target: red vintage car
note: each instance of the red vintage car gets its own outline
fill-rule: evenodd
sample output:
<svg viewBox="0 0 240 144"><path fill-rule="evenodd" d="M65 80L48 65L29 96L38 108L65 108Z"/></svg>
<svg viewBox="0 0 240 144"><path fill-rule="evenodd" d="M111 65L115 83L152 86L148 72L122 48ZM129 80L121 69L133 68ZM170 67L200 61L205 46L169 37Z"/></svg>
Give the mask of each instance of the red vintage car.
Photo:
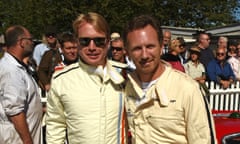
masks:
<svg viewBox="0 0 240 144"><path fill-rule="evenodd" d="M218 142L218 144L240 144L240 114L239 112L225 111L219 111L217 112L213 112L214 120L215 124L216 134Z"/></svg>
<svg viewBox="0 0 240 144"><path fill-rule="evenodd" d="M215 127L218 144L240 144L240 82L238 81L235 83L231 84L229 88L225 89L224 89L219 85L213 82L207 82L206 84L209 91L207 98L209 102L212 113L214 117Z"/></svg>

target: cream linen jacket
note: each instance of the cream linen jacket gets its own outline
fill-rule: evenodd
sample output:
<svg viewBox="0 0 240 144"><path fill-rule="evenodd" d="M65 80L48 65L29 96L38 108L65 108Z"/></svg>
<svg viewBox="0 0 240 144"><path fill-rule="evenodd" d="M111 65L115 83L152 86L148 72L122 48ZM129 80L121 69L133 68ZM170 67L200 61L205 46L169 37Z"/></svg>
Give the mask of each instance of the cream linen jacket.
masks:
<svg viewBox="0 0 240 144"><path fill-rule="evenodd" d="M148 89L146 93L144 93L139 85L141 85L138 79L134 73L128 76L130 80L127 84L126 89L126 109L131 133L132 131L132 140L133 144L210 144L210 130L205 106L203 97L200 91L197 83L184 73L178 71L173 69L168 66L165 66L165 70L162 75L158 78L157 82ZM214 139L216 141L215 136Z"/></svg>
<svg viewBox="0 0 240 144"><path fill-rule="evenodd" d="M47 103L46 128L47 126L47 144L63 144L66 136L65 132L67 131L68 139L70 144L121 144L125 143L124 116L123 118L124 110L124 94L123 85L124 79L116 70L115 66L120 67L128 65L119 64L119 63L108 60L105 68L100 67L91 67L80 61L80 62L70 65L59 71L54 74L52 79L51 88L48 96Z"/></svg>

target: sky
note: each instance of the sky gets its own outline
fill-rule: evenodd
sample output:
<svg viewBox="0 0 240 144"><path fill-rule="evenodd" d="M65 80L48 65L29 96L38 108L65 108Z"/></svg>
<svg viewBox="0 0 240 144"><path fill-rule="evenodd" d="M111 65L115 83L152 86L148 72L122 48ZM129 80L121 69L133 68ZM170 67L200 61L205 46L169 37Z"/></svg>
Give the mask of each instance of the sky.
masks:
<svg viewBox="0 0 240 144"><path fill-rule="evenodd" d="M237 20L240 20L240 8L238 7L237 13L235 15ZM240 0L237 1L240 3Z"/></svg>

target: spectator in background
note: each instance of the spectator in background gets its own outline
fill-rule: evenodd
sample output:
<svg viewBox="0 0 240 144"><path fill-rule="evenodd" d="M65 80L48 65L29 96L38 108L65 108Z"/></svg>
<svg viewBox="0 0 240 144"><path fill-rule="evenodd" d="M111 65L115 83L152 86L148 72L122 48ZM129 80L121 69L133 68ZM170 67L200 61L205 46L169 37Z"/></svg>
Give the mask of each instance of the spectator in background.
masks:
<svg viewBox="0 0 240 144"><path fill-rule="evenodd" d="M123 42L122 38L118 37L120 38L114 39L112 39L111 42L111 46L110 46L112 54L112 60L117 61L123 63L127 63L126 60L126 51L125 51Z"/></svg>
<svg viewBox="0 0 240 144"><path fill-rule="evenodd" d="M186 64L186 62L188 58L188 51L187 50L185 41L183 37L178 37L175 39L179 40L181 46L183 46L182 49L181 53L178 55L180 59L182 66L185 62Z"/></svg>
<svg viewBox="0 0 240 144"><path fill-rule="evenodd" d="M235 80L236 79L233 71L230 64L227 62L226 57L227 53L225 48L217 48L216 53L216 59L214 59L211 61L209 63L207 67L207 74L209 78L209 80L213 81L221 85L222 85L223 88L228 88Z"/></svg>
<svg viewBox="0 0 240 144"><path fill-rule="evenodd" d="M210 34L203 32L202 31L199 35L197 41L198 39L198 46L200 49L200 55L199 60L204 66L206 70L207 67L209 62L214 59L214 55L213 52L209 46L210 44Z"/></svg>
<svg viewBox="0 0 240 144"><path fill-rule="evenodd" d="M169 53L169 45L171 41L171 35L172 35L170 30L167 29L163 31L163 42L162 55Z"/></svg>
<svg viewBox="0 0 240 144"><path fill-rule="evenodd" d="M237 42L233 41L229 41L229 44L227 50L227 59L231 57L235 57L237 55L236 51L237 53Z"/></svg>
<svg viewBox="0 0 240 144"><path fill-rule="evenodd" d="M78 54L78 42L76 38L75 39L74 35L68 32L67 32L60 34L59 42L61 49L62 54L61 52L62 56L63 54L63 61L62 61L55 66L55 71L58 70L62 69L66 66L71 64L77 62L79 57Z"/></svg>
<svg viewBox="0 0 240 144"><path fill-rule="evenodd" d="M3 56L0 61L0 123L0 144L41 144L41 130L42 108L37 84L29 72L28 67L23 63L23 59L28 56L32 54L33 48L33 42L32 37L29 31L25 28L21 26L11 26L6 30L5 37L6 42L7 50Z"/></svg>
<svg viewBox="0 0 240 144"><path fill-rule="evenodd" d="M123 40L120 36L120 34L116 33L114 33L111 35L111 44L110 49L112 53L112 60L127 64L128 66L128 70L130 70L130 71L136 68L135 67L135 66L132 61L131 62L126 54L126 51L124 45ZM114 37L114 36L113 34L114 34L119 37Z"/></svg>
<svg viewBox="0 0 240 144"><path fill-rule="evenodd" d="M190 51L190 57L189 61L185 64L184 63L185 72L189 75L195 80L202 84L204 84L206 79L206 74L205 69L202 63L201 64L199 60L200 52L199 48L195 46L195 47L190 48L189 53Z"/></svg>
<svg viewBox="0 0 240 144"><path fill-rule="evenodd" d="M170 46L169 53L162 56L162 59L166 61L171 64L173 68L183 72L185 72L184 68L179 57L179 54L183 51L184 47L179 40L175 39L174 39L170 42Z"/></svg>
<svg viewBox="0 0 240 144"><path fill-rule="evenodd" d="M217 46L219 47L217 48L223 48L227 49L228 43L228 38L223 36L220 36L218 40Z"/></svg>
<svg viewBox="0 0 240 144"><path fill-rule="evenodd" d="M235 43L237 44L233 46L230 46L233 48L229 48L231 52L228 52L228 53L233 56L230 56L227 60L229 64L230 64L235 76L236 76L236 79L239 80L240 80L240 43ZM235 47L236 46L236 49Z"/></svg>
<svg viewBox="0 0 240 144"><path fill-rule="evenodd" d="M42 43L39 44L35 46L33 54L33 58L36 62L37 66L39 66L41 60L43 55L44 55L44 53L52 48L55 48L57 44L57 32L56 27L52 26L47 26L45 30L45 35L44 33Z"/></svg>
<svg viewBox="0 0 240 144"><path fill-rule="evenodd" d="M79 41L79 49L80 59L78 63L72 64L60 71L55 73L52 80L51 87L47 101L46 125L47 131L47 142L50 144L61 144L64 142L67 128L69 144L109 144L126 143L124 108L124 98L123 89L124 79L114 67L120 67L122 64L107 59L107 53L110 43L110 29L105 19L97 13L90 12L86 14L80 14L74 22L73 25L74 31Z"/></svg>
<svg viewBox="0 0 240 144"><path fill-rule="evenodd" d="M43 55L41 59L40 63L38 67L38 70L39 84L43 91L47 92L50 88L50 83L52 76L53 73L55 69L55 65L56 67L62 60L63 59L60 51L60 48L58 47L56 35L54 33L50 33L46 35L46 36L49 42L48 44L49 48Z"/></svg>
<svg viewBox="0 0 240 144"><path fill-rule="evenodd" d="M112 34L111 32L110 38L110 42L116 40L120 38L120 34L117 32L113 32ZM110 59L112 59L112 55L111 44L108 50L107 57Z"/></svg>
<svg viewBox="0 0 240 144"><path fill-rule="evenodd" d="M207 113L211 116L209 117L212 121L211 113L206 109L203 97L199 89L199 86L196 81L184 74L178 71L173 69L160 59L162 48L162 32L161 27L155 19L147 15L142 15L137 17L128 23L124 32L124 42L126 45L126 49L130 57L136 65L136 70L129 74L129 80L126 85L126 108L130 130L132 133L132 144L166 144L164 143L173 144L209 144L216 141L214 133L213 125L209 123ZM178 46L177 40L171 41ZM210 132L211 129L213 133ZM213 139L211 140L211 135Z"/></svg>
<svg viewBox="0 0 240 144"><path fill-rule="evenodd" d="M237 51L239 54L240 50L240 39L237 43ZM240 57L237 58L240 60ZM237 55L239 55L238 53Z"/></svg>
<svg viewBox="0 0 240 144"><path fill-rule="evenodd" d="M6 51L7 50L6 45L5 43L0 43L0 58L3 57L3 56Z"/></svg>

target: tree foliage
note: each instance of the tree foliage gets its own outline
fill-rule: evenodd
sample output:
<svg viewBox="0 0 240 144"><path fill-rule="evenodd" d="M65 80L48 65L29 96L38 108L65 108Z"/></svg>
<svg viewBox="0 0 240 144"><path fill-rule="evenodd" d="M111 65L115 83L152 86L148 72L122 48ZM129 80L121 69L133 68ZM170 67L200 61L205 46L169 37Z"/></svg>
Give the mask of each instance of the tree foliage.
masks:
<svg viewBox="0 0 240 144"><path fill-rule="evenodd" d="M233 14L238 12L237 9L239 6L238 0L224 0L220 1L204 0L182 0L180 1L172 0L99 0L30 0L0 0L0 33L4 32L8 26L17 24L26 26L36 38L41 38L44 28L48 25L54 25L58 27L59 32L68 31L72 31L72 21L81 13L85 13L91 11L100 13L107 19L112 30L120 32L125 23L134 16L142 14L150 14L159 19L162 25L181 27L192 27L207 28L236 23L237 21Z"/></svg>

